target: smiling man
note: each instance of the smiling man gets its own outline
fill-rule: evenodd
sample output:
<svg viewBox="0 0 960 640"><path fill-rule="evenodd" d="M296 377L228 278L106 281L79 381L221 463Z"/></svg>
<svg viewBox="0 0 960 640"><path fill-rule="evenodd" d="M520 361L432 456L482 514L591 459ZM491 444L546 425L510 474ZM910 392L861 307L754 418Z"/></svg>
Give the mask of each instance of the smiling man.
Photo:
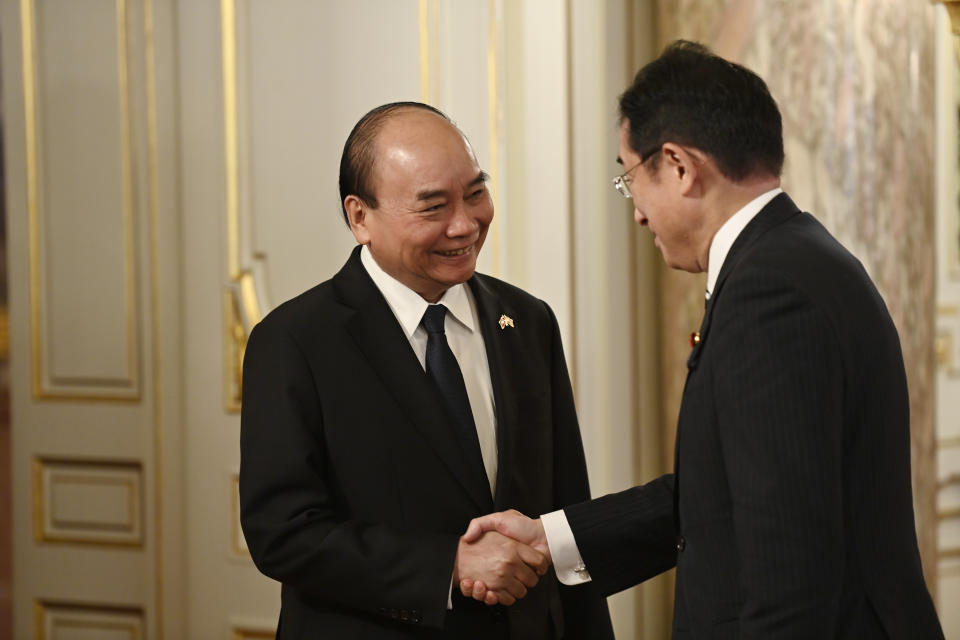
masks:
<svg viewBox="0 0 960 640"><path fill-rule="evenodd" d="M242 525L253 559L262 572L283 584L278 638L401 638L498 639L613 638L606 603L593 586L561 587L540 552L493 531L468 544L460 536L472 518L499 508L537 514L589 498L584 456L556 319L547 304L501 281L474 272L494 211L486 179L465 136L441 112L420 103L395 103L376 108L359 121L346 141L341 162L340 187L343 216L359 244L337 276L273 310L251 333L244 364L240 484ZM489 584L501 603L515 606L488 608L451 588L468 575Z"/></svg>

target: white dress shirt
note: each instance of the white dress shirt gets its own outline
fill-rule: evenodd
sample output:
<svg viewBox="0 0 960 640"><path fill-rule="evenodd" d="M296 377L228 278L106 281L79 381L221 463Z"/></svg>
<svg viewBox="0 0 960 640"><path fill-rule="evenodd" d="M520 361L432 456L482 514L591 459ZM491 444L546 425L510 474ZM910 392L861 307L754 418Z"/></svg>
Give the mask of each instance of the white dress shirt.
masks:
<svg viewBox="0 0 960 640"><path fill-rule="evenodd" d="M590 581L588 569L583 562L573 534L563 509L540 516L558 580L565 585L573 585ZM747 225L782 189L778 187L764 193L748 203L729 218L714 235L709 249L706 299L710 298L725 259L736 239Z"/></svg>
<svg viewBox="0 0 960 640"><path fill-rule="evenodd" d="M490 371L475 301L468 285L460 284L449 288L437 302L446 305L448 312L445 317L445 331L448 343L459 364L464 380L477 432L484 465L492 496L495 492L497 468L496 418ZM361 262L391 308L422 367L426 370L426 349L428 334L420 324L429 303L418 294L385 272L377 263L365 244L361 251Z"/></svg>

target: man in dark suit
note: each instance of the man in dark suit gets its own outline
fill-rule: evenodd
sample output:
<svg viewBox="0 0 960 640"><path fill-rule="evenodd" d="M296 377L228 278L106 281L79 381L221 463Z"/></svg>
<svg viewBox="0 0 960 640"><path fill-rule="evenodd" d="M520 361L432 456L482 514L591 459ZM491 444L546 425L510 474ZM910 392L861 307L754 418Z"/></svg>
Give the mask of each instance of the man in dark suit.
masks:
<svg viewBox="0 0 960 640"><path fill-rule="evenodd" d="M496 639L613 638L606 604L594 586L561 587L538 551L494 532L468 544L460 536L472 518L500 507L534 514L589 499L585 461L557 323L547 304L501 281L473 272L494 211L486 180L464 135L441 112L419 103L395 103L372 110L354 127L343 150L340 184L344 216L359 244L337 276L276 308L252 332L246 349L242 399L240 494L242 528L257 568L283 584L278 638L403 638ZM512 608L483 606L452 588L467 574L491 582L501 604L526 596Z"/></svg>
<svg viewBox="0 0 960 640"><path fill-rule="evenodd" d="M484 530L500 530L552 555L556 572L565 583L590 581L608 595L677 566L673 638L931 639L944 637L921 571L912 506L907 385L898 336L884 303L861 264L810 214L802 212L778 186L783 157L780 114L763 81L749 70L719 58L700 45L680 41L640 71L621 99L620 161L627 170L614 181L617 189L634 203L636 222L650 228L668 266L708 274L706 307L700 331L694 335L678 425L674 473L641 486L529 520L515 513L498 514L472 523L467 539ZM465 593L496 602L481 582L466 579L461 586Z"/></svg>

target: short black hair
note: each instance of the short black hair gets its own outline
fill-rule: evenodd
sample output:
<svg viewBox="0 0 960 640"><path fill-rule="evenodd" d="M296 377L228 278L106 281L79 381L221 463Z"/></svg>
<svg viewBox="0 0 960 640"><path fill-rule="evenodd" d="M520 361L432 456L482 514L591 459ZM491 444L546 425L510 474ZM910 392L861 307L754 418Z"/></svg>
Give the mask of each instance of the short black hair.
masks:
<svg viewBox="0 0 960 640"><path fill-rule="evenodd" d="M345 142L340 163L339 186L341 208L345 222L349 225L349 220L343 202L348 195L355 195L371 207L377 207L378 203L371 186L371 175L376 155L374 145L376 137L385 122L398 111L406 109L422 109L433 113L451 122L445 114L431 105L413 101L402 101L381 105L369 111L356 123Z"/></svg>
<svg viewBox="0 0 960 640"><path fill-rule="evenodd" d="M726 178L737 181L756 175L781 175L784 158L781 114L764 81L749 69L721 58L700 43L678 40L668 45L659 57L639 70L632 85L619 97L620 122L629 122L629 145L642 159L653 158L650 167L655 168L659 158L658 150L667 141L696 148L710 155Z"/></svg>

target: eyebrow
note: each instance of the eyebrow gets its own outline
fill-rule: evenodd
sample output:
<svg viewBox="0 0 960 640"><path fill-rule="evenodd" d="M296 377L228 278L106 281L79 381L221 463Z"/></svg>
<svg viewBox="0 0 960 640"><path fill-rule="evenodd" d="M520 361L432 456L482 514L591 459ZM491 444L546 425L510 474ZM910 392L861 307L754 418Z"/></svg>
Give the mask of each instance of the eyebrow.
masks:
<svg viewBox="0 0 960 640"><path fill-rule="evenodd" d="M425 201L440 197L447 195L447 191L442 189L437 189L435 190L429 190L421 191L416 194L416 201ZM469 188L487 182L490 178L489 174L481 170L477 175L467 186Z"/></svg>

